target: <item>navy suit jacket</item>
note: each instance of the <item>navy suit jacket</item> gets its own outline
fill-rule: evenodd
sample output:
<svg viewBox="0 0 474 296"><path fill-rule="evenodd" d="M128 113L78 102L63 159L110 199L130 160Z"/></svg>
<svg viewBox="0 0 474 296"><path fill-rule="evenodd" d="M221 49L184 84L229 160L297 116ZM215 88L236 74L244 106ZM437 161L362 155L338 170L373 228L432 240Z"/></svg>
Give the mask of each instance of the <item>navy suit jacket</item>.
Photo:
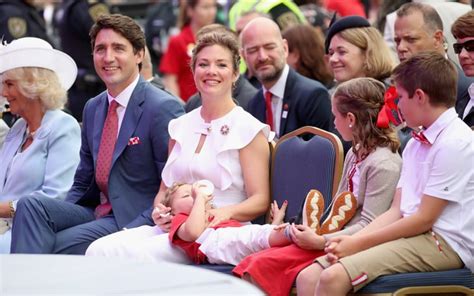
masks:
<svg viewBox="0 0 474 296"><path fill-rule="evenodd" d="M319 82L305 77L290 68L286 83L283 100L282 115L286 110L288 112L286 118L281 117L281 121L279 135L280 137L292 131L304 126L314 126L328 131L332 131L332 118L330 97L326 88ZM266 124L266 112L265 101L263 93L263 87L259 91L249 103L248 108L249 113L250 113L262 122Z"/></svg>
<svg viewBox="0 0 474 296"><path fill-rule="evenodd" d="M132 94L126 109L114 151L108 185L109 198L116 221L119 227L133 227L145 224L151 224L150 211L155 196L159 189L161 178L161 172L167 160L169 135L167 130L169 121L184 114L182 107L172 96L140 78ZM108 106L107 94L104 92L87 102L83 115L82 140L80 155L80 162L74 178L74 183L65 200L84 206L94 208L100 204L100 192L95 180L95 168L104 122L107 114ZM130 143L131 138L138 140L136 144Z"/></svg>
<svg viewBox="0 0 474 296"><path fill-rule="evenodd" d="M457 98L455 108L461 120L466 107L470 99L470 96L468 91L469 87L474 81L474 77L466 77L463 71L458 66L458 77ZM471 108L468 114L463 120L469 127L474 126L474 108Z"/></svg>

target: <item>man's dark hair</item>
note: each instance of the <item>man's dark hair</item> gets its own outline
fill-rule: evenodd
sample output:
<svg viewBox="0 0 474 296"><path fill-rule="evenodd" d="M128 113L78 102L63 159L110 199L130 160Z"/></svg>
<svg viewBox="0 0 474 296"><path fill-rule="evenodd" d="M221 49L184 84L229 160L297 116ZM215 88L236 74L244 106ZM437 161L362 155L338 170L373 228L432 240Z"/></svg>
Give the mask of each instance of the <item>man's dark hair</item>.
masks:
<svg viewBox="0 0 474 296"><path fill-rule="evenodd" d="M95 41L98 34L102 29L111 29L118 33L128 40L132 44L133 50L135 54L140 51L144 51L145 45L145 37L144 33L138 24L130 17L119 14L113 14L109 15L101 15L92 27L89 33L91 40L92 51L94 52ZM141 71L141 62L138 67Z"/></svg>

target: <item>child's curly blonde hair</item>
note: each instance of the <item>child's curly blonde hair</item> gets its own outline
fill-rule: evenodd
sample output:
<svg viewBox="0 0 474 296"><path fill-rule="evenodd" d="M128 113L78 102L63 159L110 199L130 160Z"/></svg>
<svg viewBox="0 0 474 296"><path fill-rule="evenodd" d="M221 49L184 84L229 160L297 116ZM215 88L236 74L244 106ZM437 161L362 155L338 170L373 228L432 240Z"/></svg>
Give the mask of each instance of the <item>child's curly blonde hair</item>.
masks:
<svg viewBox="0 0 474 296"><path fill-rule="evenodd" d="M173 195L178 189L180 187L186 184L187 183L181 182L174 182L166 191L162 203L164 206L169 207L171 206L171 200Z"/></svg>

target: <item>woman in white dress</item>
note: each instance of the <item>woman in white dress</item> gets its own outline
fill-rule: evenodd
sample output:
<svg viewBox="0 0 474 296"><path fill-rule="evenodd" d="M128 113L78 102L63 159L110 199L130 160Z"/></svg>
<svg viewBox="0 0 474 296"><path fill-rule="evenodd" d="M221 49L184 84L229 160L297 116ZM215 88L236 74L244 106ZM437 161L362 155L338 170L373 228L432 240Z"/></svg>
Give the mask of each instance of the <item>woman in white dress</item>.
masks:
<svg viewBox="0 0 474 296"><path fill-rule="evenodd" d="M193 51L191 64L196 85L202 97L202 106L185 115L170 122L169 127L170 139L170 154L162 173L162 183L155 200L155 209L152 216L156 226L144 226L119 232L97 240L89 246L86 255L103 256L116 256L148 261L190 262L182 251L170 245L167 233L173 215L168 215L170 209L161 204L166 189L175 182L193 183L202 179L210 180L216 187L214 193L213 225L225 220L232 219L247 222L265 213L269 206L269 147L268 142L272 137L269 127L256 119L235 104L232 98L232 89L237 79L240 59L237 37L233 32L220 25L211 25L202 29L198 34L197 43Z"/></svg>

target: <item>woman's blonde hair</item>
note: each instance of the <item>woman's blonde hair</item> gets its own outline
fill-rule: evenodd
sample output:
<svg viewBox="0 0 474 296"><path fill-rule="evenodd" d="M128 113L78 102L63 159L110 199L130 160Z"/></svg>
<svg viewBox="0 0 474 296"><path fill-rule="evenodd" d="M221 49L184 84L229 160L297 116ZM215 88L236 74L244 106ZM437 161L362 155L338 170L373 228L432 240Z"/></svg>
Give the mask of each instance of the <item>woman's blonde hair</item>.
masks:
<svg viewBox="0 0 474 296"><path fill-rule="evenodd" d="M382 36L376 28L372 27L360 27L356 28L345 29L337 34L346 41L356 46L362 50L365 56L364 71L366 77L371 77L379 80L383 80L389 77L395 65L395 62L392 55Z"/></svg>
<svg viewBox="0 0 474 296"><path fill-rule="evenodd" d="M368 154L373 151L377 147L389 147L395 153L398 149L400 145L398 138L393 128L380 128L376 125L377 121L378 115L384 104L384 98L385 88L383 83L373 78L355 78L342 83L337 87L333 96L333 103L338 112L345 116L349 113L353 114L355 118L355 123L352 128L353 136L353 151L360 157Z"/></svg>
<svg viewBox="0 0 474 296"><path fill-rule="evenodd" d="M46 110L59 109L63 108L67 100L67 92L61 85L57 74L51 70L37 67L21 67L5 71L2 75L2 80L10 79L17 81L19 92L24 96L30 99L39 99Z"/></svg>

